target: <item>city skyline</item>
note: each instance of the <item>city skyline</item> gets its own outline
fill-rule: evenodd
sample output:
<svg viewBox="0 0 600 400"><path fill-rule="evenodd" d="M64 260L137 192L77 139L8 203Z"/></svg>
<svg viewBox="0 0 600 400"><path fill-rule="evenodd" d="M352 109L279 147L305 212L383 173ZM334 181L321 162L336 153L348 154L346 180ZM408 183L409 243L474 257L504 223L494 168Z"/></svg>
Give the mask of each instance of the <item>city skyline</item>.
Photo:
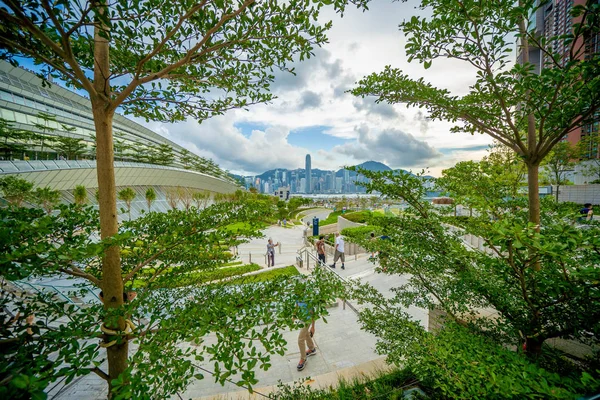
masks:
<svg viewBox="0 0 600 400"><path fill-rule="evenodd" d="M278 168L266 171L258 175L242 176L238 176L244 183L246 189L253 187L257 189L260 193L276 193L281 190L288 191L293 194L332 194L365 193L366 189L359 183L367 183L369 180L353 171L345 169L330 170L314 169L310 169L310 174L307 174L307 168L303 168L299 167L291 170L283 168ZM369 170L382 171L392 170L389 166L373 160L357 165ZM311 186L310 193L307 189L307 176L310 176ZM313 160L308 153L306 160ZM425 186L429 187L432 185L428 182ZM428 180L432 176L424 176Z"/></svg>

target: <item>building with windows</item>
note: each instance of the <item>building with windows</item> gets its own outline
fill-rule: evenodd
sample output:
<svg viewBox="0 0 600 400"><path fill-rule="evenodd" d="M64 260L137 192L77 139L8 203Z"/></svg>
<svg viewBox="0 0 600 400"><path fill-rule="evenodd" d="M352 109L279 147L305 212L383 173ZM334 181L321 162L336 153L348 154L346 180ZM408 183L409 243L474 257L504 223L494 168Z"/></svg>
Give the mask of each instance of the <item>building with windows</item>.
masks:
<svg viewBox="0 0 600 400"><path fill-rule="evenodd" d="M0 164L0 175L16 174L33 182L38 187L50 187L64 192L64 199L68 201L67 193L77 185L83 185L89 190L92 198L97 184L95 165L95 129L89 100L56 84L46 84L32 72L16 67L0 60L0 117L2 121L2 150ZM118 187L138 187L157 186L159 195L166 194L169 187L180 187L217 193L231 193L239 188L237 182L212 162L194 155L184 148L118 113L114 118L113 125L115 152L115 178ZM79 149L76 155L66 153L63 143L58 143L60 138L70 138L72 143L76 143Z"/></svg>
<svg viewBox="0 0 600 400"><path fill-rule="evenodd" d="M538 0L535 12L530 16L528 30L534 32L536 37L546 39L558 53L563 55L565 62L567 54L571 51L571 45L554 38L570 33L576 23L580 22L580 17L575 18L570 15L573 7L586 4L586 0ZM565 139L573 145L577 144L584 136L599 133L600 115L597 113L580 127L569 132ZM579 39L572 45L576 48L583 48L578 57L585 58L600 54L600 34L596 33ZM535 66L535 70L538 74L543 68L552 68L553 64L549 55L545 53L531 42L529 53L529 60ZM597 144L590 150L590 154L600 157ZM518 63L522 61L522 56L519 52L517 59Z"/></svg>
<svg viewBox="0 0 600 400"><path fill-rule="evenodd" d="M311 167L311 158L310 154L306 154L305 169L306 177L305 186L305 190L304 192L308 194L313 192L312 191L312 187L311 174L312 174Z"/></svg>

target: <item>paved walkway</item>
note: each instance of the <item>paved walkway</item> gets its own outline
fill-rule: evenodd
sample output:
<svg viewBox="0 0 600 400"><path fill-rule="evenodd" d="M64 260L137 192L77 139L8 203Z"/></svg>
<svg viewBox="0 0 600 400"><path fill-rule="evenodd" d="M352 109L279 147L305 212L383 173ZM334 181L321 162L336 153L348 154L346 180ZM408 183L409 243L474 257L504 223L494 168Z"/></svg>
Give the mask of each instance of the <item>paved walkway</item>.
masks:
<svg viewBox="0 0 600 400"><path fill-rule="evenodd" d="M256 376L259 382L255 387L256 392L266 394L276 389L277 382L290 383L302 378L311 377L306 383L314 387L323 388L337 385L339 379L351 380L371 376L388 368L382 356L375 353L376 337L360 329L356 314L348 307L344 308L341 303L329 309L330 315L325 323L319 320L316 325L315 341L318 353L309 359L305 370L300 372L296 371L296 365L299 360L296 331L284 331L283 335L287 342L287 351L283 356L275 355L271 357L271 368L267 371L258 370ZM266 268L265 258L267 238L271 237L273 241L281 243L281 253L277 248L275 259L275 268L296 264L297 250L303 247L304 226L288 226L287 228L275 226L265 228L265 238L255 239L239 246L239 254L244 264L250 260ZM339 267L334 271L345 278L358 279L370 283L388 297L392 295L391 288L406 282L405 278L397 275L390 276L374 272L375 266L368 259L368 254L352 256L346 261L346 269L342 271ZM222 386L214 381L209 374L205 373L205 378L191 383L181 397L206 400L243 399L254 399L265 398L259 394L251 395L230 382ZM72 384L56 397L49 398L86 400L106 397L106 385L92 373L82 379ZM418 309L407 310L427 328L427 311ZM325 215L324 211L315 211L305 217L311 219L313 214ZM213 334L205 338L207 343L215 339ZM202 366L212 371L212 364L207 364ZM301 273L310 273L302 268Z"/></svg>

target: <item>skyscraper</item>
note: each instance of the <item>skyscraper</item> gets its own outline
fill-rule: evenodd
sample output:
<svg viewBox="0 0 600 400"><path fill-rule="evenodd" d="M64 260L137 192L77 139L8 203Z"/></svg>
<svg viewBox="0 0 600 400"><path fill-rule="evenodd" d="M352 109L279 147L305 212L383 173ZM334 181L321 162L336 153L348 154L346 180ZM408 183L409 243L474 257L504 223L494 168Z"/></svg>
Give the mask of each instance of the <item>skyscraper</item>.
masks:
<svg viewBox="0 0 600 400"><path fill-rule="evenodd" d="M311 187L312 189L311 182L311 158L310 154L306 154L306 163L305 167L306 173L306 181L305 193L311 193Z"/></svg>
<svg viewBox="0 0 600 400"><path fill-rule="evenodd" d="M581 17L571 17L572 7L585 5L586 0L559 0L543 1L539 0L535 3L537 7L530 17L528 30L533 31L538 39L544 37L548 42L552 41L552 49L563 55L562 63L566 62L572 45L555 38L571 33L575 24L581 22ZM566 135L565 139L574 145L578 143L583 136L597 134L600 123L600 115L598 112L591 116L580 126L575 128ZM576 50L576 57L581 59L590 57L600 51L600 34L596 32L578 39L574 49L580 48L584 51ZM537 73L546 68L553 68L555 62L549 54L534 44L530 44L529 55L529 60L535 67ZM519 49L517 60L520 64L524 58ZM596 157L600 157L600 153L597 153Z"/></svg>

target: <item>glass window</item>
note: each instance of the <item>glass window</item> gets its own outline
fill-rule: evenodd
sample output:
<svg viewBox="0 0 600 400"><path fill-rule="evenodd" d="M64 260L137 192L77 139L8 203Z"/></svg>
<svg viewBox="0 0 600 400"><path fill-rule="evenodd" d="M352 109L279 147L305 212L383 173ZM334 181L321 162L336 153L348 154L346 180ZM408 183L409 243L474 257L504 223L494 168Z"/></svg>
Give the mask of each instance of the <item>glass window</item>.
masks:
<svg viewBox="0 0 600 400"><path fill-rule="evenodd" d="M58 167L54 161L47 160L49 161L42 161L46 168L54 170L54 169L58 169Z"/></svg>
<svg viewBox="0 0 600 400"><path fill-rule="evenodd" d="M32 166L26 161L13 161L13 163L19 171L29 171L33 170Z"/></svg>
<svg viewBox="0 0 600 400"><path fill-rule="evenodd" d="M25 105L32 108L36 108L36 103L32 100L25 98Z"/></svg>
<svg viewBox="0 0 600 400"><path fill-rule="evenodd" d="M46 167L43 161L37 160L32 160L28 163L36 170L45 170L46 168Z"/></svg>
<svg viewBox="0 0 600 400"><path fill-rule="evenodd" d="M19 112L15 112L15 121L20 123L27 124L28 122L27 117L28 116L24 114Z"/></svg>
<svg viewBox="0 0 600 400"><path fill-rule="evenodd" d="M11 93L4 91L0 91L0 99L11 102L13 102L13 96Z"/></svg>
<svg viewBox="0 0 600 400"><path fill-rule="evenodd" d="M0 112L1 117L9 121L14 121L15 119L15 114L13 111L4 109L1 109Z"/></svg>
<svg viewBox="0 0 600 400"><path fill-rule="evenodd" d="M60 160L56 160L54 161L59 169L68 169L69 167L69 166L66 161Z"/></svg>
<svg viewBox="0 0 600 400"><path fill-rule="evenodd" d="M18 170L16 166L10 161L0 161L0 170L3 172L17 172Z"/></svg>

